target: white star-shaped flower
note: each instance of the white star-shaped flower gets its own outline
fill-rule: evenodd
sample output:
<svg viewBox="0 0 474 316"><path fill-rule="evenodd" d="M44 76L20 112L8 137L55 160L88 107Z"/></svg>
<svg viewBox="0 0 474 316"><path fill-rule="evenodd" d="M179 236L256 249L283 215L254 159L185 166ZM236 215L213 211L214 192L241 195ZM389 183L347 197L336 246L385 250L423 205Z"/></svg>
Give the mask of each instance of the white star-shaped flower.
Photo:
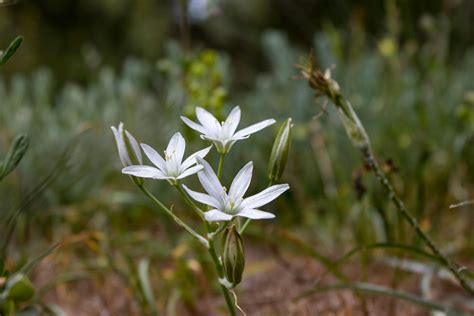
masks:
<svg viewBox="0 0 474 316"><path fill-rule="evenodd" d="M146 144L140 144L144 152L149 159L156 167L154 167L143 165L134 165L123 168L122 173L131 175L137 177L157 179L166 179L172 184L176 184L178 180L179 180L196 173L204 168L200 165L196 165L196 157L204 158L213 146L210 146L191 155L183 161L186 143L180 132L174 134L170 140L166 150L164 159L159 153L150 146Z"/></svg>
<svg viewBox="0 0 474 316"><path fill-rule="evenodd" d="M201 138L207 140L212 141L216 147L217 151L222 154L227 153L236 141L248 138L252 134L276 122L274 119L268 119L242 129L236 132L236 130L240 121L241 114L240 107L235 106L224 122L220 123L211 113L200 107L196 107L196 114L199 124L183 116L180 117L187 126L201 133Z"/></svg>
<svg viewBox="0 0 474 316"><path fill-rule="evenodd" d="M246 217L252 219L266 219L275 218L274 214L256 209L274 200L289 188L288 184L275 185L270 187L255 195L245 198L242 197L247 191L251 181L253 168L253 162L247 163L238 173L232 182L228 194L221 184L217 176L210 165L203 159L197 158L198 163L205 167L198 174L199 180L207 194L194 191L184 186L183 187L192 198L201 203L211 206L212 210L203 213L207 221L230 221L234 216Z"/></svg>

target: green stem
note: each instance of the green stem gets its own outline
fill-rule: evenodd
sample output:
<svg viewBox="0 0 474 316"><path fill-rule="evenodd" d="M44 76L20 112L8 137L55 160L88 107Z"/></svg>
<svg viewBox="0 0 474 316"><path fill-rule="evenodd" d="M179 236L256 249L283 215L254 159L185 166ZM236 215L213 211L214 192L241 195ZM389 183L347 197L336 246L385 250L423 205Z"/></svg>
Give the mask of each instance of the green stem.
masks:
<svg viewBox="0 0 474 316"><path fill-rule="evenodd" d="M231 221L227 221L223 223L216 229L216 230L208 234L208 239L212 239L227 228L230 225Z"/></svg>
<svg viewBox="0 0 474 316"><path fill-rule="evenodd" d="M375 174L377 179L387 192L388 196L404 219L408 222L415 231L418 236L440 260L442 264L450 270L465 290L474 296L474 289L461 273L459 267L440 251L439 248L433 241L421 228L416 218L409 212L404 203L395 191L387 177L378 164L372 152L369 138L364 127L349 101L344 98L336 81L330 78L330 76L324 75L318 70L314 70L311 64L309 69L302 68L302 74L309 82L311 87L318 93L324 95L333 102L337 109L348 136L352 142L360 151L367 165Z"/></svg>
<svg viewBox="0 0 474 316"><path fill-rule="evenodd" d="M147 189L142 185L138 185L138 186L142 192L146 195L156 204L164 211L179 225L196 238L207 248L209 247L209 243L207 239L202 236L195 231L185 223L168 208L162 203Z"/></svg>
<svg viewBox="0 0 474 316"><path fill-rule="evenodd" d="M203 211L196 205L187 193L183 188L181 184L176 184L178 185L174 185L187 204L194 210L203 221L205 220Z"/></svg>
<svg viewBox="0 0 474 316"><path fill-rule="evenodd" d="M387 192L391 201L394 203L401 214L414 229L419 238L425 242L425 243L430 249L439 259L443 265L449 269L460 283L462 287L472 295L474 295L474 289L460 272L459 267L455 264L446 256L441 252L430 236L423 231L415 217L409 212L404 203L397 194L386 176L375 159L369 147L365 148L366 149L361 150L365 161L372 171L373 170L377 178Z"/></svg>
<svg viewBox="0 0 474 316"><path fill-rule="evenodd" d="M221 179L223 166L224 162L225 154L220 154L218 169L217 176L219 180Z"/></svg>
<svg viewBox="0 0 474 316"><path fill-rule="evenodd" d="M239 231L240 232L238 233L242 235L243 233L246 229L249 224L250 224L251 220L250 218L247 218L244 223L241 227Z"/></svg>
<svg viewBox="0 0 474 316"><path fill-rule="evenodd" d="M314 288L307 291L296 297L295 300L299 300L300 299L316 293L324 292L332 290L338 290L351 289L351 290L383 295L394 297L403 300L408 301L420 305L433 310L437 310L446 312L449 310L447 307L432 301L419 297L407 292L399 291L384 287L372 284L364 283L338 283Z"/></svg>
<svg viewBox="0 0 474 316"><path fill-rule="evenodd" d="M221 263L217 255L215 248L215 244L213 239L209 239L209 245L208 250L211 257L216 268L219 279L220 286L225 299L226 304L230 315L232 316L236 316L234 305L231 298L229 290L222 284L221 284L220 280L225 279L224 271ZM209 223L206 222L207 229L209 235L213 233Z"/></svg>
<svg viewBox="0 0 474 316"><path fill-rule="evenodd" d="M225 299L228 310L231 316L235 316L236 314L235 308L228 288L221 283L221 280L226 280L223 267L221 262L219 259L215 249L214 237L220 231L221 227L224 227L228 225L228 223L221 226L216 231L212 231L210 224L206 221L206 227L208 232L208 236L209 246L208 250L215 266L219 279L220 286ZM224 153L220 154L217 176L219 180L221 179L223 168L224 163L225 155Z"/></svg>

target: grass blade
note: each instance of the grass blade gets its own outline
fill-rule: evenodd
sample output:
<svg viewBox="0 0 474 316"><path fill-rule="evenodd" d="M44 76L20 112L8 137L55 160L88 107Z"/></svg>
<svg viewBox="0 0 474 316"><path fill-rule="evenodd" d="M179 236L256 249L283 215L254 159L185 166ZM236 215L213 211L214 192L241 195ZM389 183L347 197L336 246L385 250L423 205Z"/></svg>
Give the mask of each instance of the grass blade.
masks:
<svg viewBox="0 0 474 316"><path fill-rule="evenodd" d="M150 261L147 259L143 259L139 261L138 270L138 276L139 284L143 292L144 297L151 309L153 315L159 315L156 307L156 301L152 287L150 282L149 273L149 267Z"/></svg>
<svg viewBox="0 0 474 316"><path fill-rule="evenodd" d="M437 311L441 311L451 315L454 315L452 310L446 306L438 303L418 296L408 292L396 290L382 286L362 282L358 283L340 283L316 287L304 292L293 300L299 300L311 295L324 292L336 290L351 290L387 296L410 302L428 309ZM460 311L456 311L455 315L469 315Z"/></svg>
<svg viewBox="0 0 474 316"><path fill-rule="evenodd" d="M25 273L25 274L29 272L46 257L56 250L60 245L60 243L56 243L45 251L35 258L27 262L19 271L21 273Z"/></svg>

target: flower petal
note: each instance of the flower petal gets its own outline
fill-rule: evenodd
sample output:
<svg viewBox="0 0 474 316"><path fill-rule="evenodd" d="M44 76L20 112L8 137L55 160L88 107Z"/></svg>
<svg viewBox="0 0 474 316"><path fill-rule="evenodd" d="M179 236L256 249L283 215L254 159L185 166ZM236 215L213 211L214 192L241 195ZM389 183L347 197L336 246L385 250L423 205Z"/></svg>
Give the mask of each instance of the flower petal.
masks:
<svg viewBox="0 0 474 316"><path fill-rule="evenodd" d="M123 126L123 122L120 122L118 130L113 126L111 128L113 132L115 139L119 155L119 157L121 161L123 166L125 167L132 164L128 155L125 144L122 137Z"/></svg>
<svg viewBox="0 0 474 316"><path fill-rule="evenodd" d="M185 141L182 135L178 132L173 135L168 144L166 151L167 155L173 157L175 163L178 165L178 163L181 164L185 149Z"/></svg>
<svg viewBox="0 0 474 316"><path fill-rule="evenodd" d="M171 178L163 174L158 168L142 165L131 165L133 166L129 166L122 169L122 173L134 176L144 178L162 179L166 179Z"/></svg>
<svg viewBox="0 0 474 316"><path fill-rule="evenodd" d="M182 116L181 115L181 120L187 125L191 128L203 134L207 134L207 130L202 126L198 124L186 117Z"/></svg>
<svg viewBox="0 0 474 316"><path fill-rule="evenodd" d="M275 215L272 213L267 212L255 209L244 209L242 210L236 214L236 216L245 217L252 219L268 219L275 218Z"/></svg>
<svg viewBox="0 0 474 316"><path fill-rule="evenodd" d="M215 136L215 135L220 134L219 133L221 129L221 125L217 119L210 113L206 110L200 107L196 107L196 115L199 121L202 125L202 126L206 128L208 132Z"/></svg>
<svg viewBox="0 0 474 316"><path fill-rule="evenodd" d="M239 106L235 106L232 110L226 119L226 120L223 126L224 133L229 137L230 137L234 134L237 127L240 121L241 115L241 111Z"/></svg>
<svg viewBox="0 0 474 316"><path fill-rule="evenodd" d="M233 217L234 216L225 213L216 209L212 210L211 210L204 213L204 216L206 220L211 222L214 221L228 221L232 219Z"/></svg>
<svg viewBox="0 0 474 316"><path fill-rule="evenodd" d="M253 164L252 162L249 162L241 169L235 177L230 187L229 193L229 197L234 201L238 199L243 197L249 186L252 178Z"/></svg>
<svg viewBox="0 0 474 316"><path fill-rule="evenodd" d="M208 154L212 147L213 146L210 146L206 148L196 152L191 155L182 163L181 168L183 170L187 169L188 168L194 164L197 163L196 158L197 157L203 158Z"/></svg>
<svg viewBox="0 0 474 316"><path fill-rule="evenodd" d="M162 172L166 172L166 162L158 152L150 146L146 144L142 143L141 146L144 151L145 154L151 162L159 168Z"/></svg>
<svg viewBox="0 0 474 316"><path fill-rule="evenodd" d="M220 206L218 201L214 198L213 197L206 194L194 191L188 188L187 186L183 185L183 187L188 194L195 200L200 203L211 206L215 208L219 208Z"/></svg>
<svg viewBox="0 0 474 316"><path fill-rule="evenodd" d="M182 179L186 177L194 174L202 170L203 169L202 165L197 165L192 167L191 167L185 170L182 173L181 172L177 178L178 179Z"/></svg>
<svg viewBox="0 0 474 316"><path fill-rule="evenodd" d="M268 188L258 193L243 200L241 204L241 208L248 208L253 209L264 205L272 201L277 198L281 194L289 189L289 184L281 184L279 185L275 185Z"/></svg>
<svg viewBox="0 0 474 316"><path fill-rule="evenodd" d="M268 119L266 120L265 120L247 127L237 132L234 136L238 138L239 137L247 136L267 127L270 125L274 124L276 121L273 119Z"/></svg>
<svg viewBox="0 0 474 316"><path fill-rule="evenodd" d="M226 194L217 176L210 165L206 161L199 157L196 157L198 163L202 165L205 168L200 172L198 173L198 177L201 184L208 194L212 196L218 200L223 202Z"/></svg>
<svg viewBox="0 0 474 316"><path fill-rule="evenodd" d="M140 147L138 144L138 143L132 134L127 131L125 131L125 133L131 145L137 159L140 164L143 164L143 161L141 152Z"/></svg>

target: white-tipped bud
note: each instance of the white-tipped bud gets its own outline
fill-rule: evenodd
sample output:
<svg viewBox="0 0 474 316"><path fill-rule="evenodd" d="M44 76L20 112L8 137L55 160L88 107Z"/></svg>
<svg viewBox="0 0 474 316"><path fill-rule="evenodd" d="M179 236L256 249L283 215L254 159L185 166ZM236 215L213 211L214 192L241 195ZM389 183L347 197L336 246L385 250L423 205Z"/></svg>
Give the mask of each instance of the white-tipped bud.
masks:
<svg viewBox="0 0 474 316"><path fill-rule="evenodd" d="M142 156L140 148L135 138L128 131L124 129L124 124L121 122L117 128L113 126L111 128L113 132L115 138L120 159L124 167L132 165L143 164Z"/></svg>
<svg viewBox="0 0 474 316"><path fill-rule="evenodd" d="M291 140L291 134L293 125L292 123L292 119L288 118L282 125L279 130L276 137L273 145L268 167L268 177L270 181L274 183L278 181L281 177L285 168L287 162Z"/></svg>
<svg viewBox="0 0 474 316"><path fill-rule="evenodd" d="M135 165L142 165L143 163L142 155L140 147L138 143L131 133L124 129L124 125L121 121L118 128L111 126L115 139L120 159L124 167ZM138 181L138 183L143 183L143 179L134 177L132 177L134 181Z"/></svg>

